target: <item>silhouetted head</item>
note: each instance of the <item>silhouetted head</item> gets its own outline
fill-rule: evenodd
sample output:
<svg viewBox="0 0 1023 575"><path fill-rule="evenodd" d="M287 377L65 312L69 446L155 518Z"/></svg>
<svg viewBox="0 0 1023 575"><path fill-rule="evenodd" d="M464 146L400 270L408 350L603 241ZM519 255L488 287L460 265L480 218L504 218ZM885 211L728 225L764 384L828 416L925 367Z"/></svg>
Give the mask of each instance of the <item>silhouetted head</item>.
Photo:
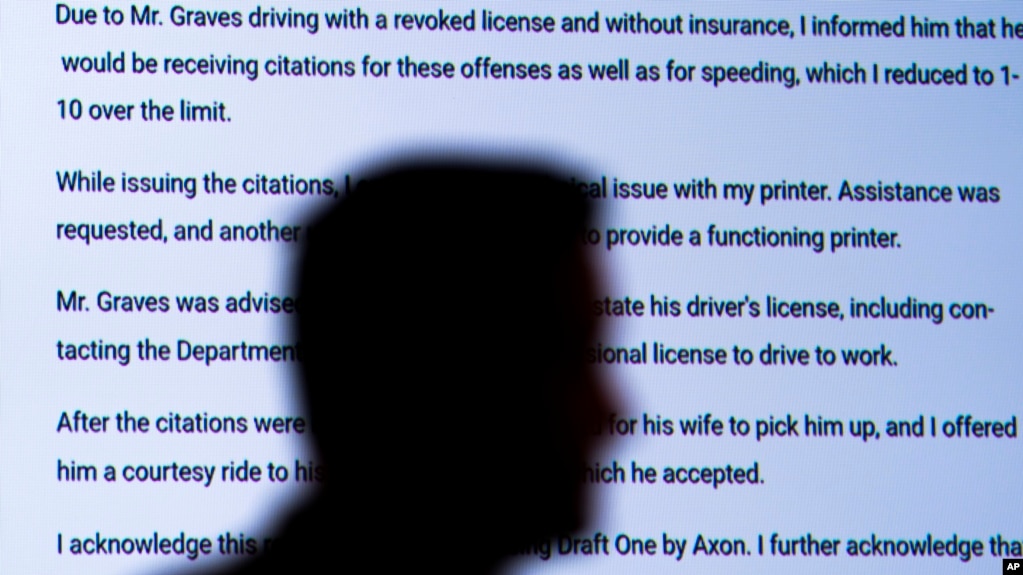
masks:
<svg viewBox="0 0 1023 575"><path fill-rule="evenodd" d="M369 548L403 554L428 553L429 561L442 561L447 550L456 560L490 564L539 538L576 529L584 518L580 474L594 446L593 428L608 409L607 395L584 360L584 350L596 327L588 306L594 292L593 276L579 242L588 222L588 207L581 195L562 179L540 171L491 166L421 165L392 169L364 181L334 209L314 223L301 268L299 336L306 354L303 368L307 406L315 426L318 449L330 467L329 499L339 506L338 525ZM396 541L370 541L391 534L402 539L400 551Z"/></svg>

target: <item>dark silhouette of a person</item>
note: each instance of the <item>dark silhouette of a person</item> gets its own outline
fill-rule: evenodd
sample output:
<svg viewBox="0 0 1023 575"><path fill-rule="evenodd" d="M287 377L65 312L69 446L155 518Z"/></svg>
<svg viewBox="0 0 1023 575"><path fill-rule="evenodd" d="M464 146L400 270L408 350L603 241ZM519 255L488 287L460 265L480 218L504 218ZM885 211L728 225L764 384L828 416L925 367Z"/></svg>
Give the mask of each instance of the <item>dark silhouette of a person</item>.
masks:
<svg viewBox="0 0 1023 575"><path fill-rule="evenodd" d="M583 357L597 327L590 308L596 281L579 240L588 223L589 209L581 194L564 180L541 170L505 166L433 164L394 167L367 179L312 225L296 281L301 305L296 332L303 348L303 391L319 456L329 473L317 498L285 523L271 550L237 569L236 573L330 573L357 569L393 573L489 573L505 559L541 540L578 529L587 518L581 474L595 446L597 421L612 409L608 394Z"/></svg>

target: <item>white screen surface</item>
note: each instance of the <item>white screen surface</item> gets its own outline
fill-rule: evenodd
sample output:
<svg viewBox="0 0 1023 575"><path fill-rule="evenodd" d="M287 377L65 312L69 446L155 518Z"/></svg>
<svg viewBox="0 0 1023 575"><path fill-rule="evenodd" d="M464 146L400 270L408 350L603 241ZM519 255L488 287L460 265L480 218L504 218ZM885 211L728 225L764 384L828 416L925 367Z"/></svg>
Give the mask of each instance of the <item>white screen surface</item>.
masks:
<svg viewBox="0 0 1023 575"><path fill-rule="evenodd" d="M444 3L444 15L472 16L473 30L433 30L442 6L422 3L153 4L45 4L15 0L0 6L0 415L0 573L129 573L209 567L224 559L217 536L244 533L260 547L272 536L263 523L316 483L295 481L312 456L299 433L257 432L256 418L302 416L291 393L294 364L287 361L197 361L190 344L290 346L289 313L228 312L228 298L289 297L293 241L264 241L258 226L300 226L307 215L336 201L332 194L249 194L247 181L329 181L337 189L389 154L459 150L476 156L529 155L571 163L578 181L594 184L604 215L587 239L608 280L603 299L643 301L643 315L611 318L595 352L626 406L606 430L627 435L592 463L624 468L624 482L594 485L595 520L586 532L540 545L513 567L524 572L602 573L879 572L995 573L1004 555L1021 552L1018 354L1021 315L1013 296L1019 289L1020 81L1023 12L1014 4L828 4ZM146 537L155 532L210 540L208 555L73 553L73 539ZM156 420L171 414L247 420L245 433L163 433ZM125 467L173 464L214 468L208 481L139 482L125 479ZM553 32L484 31L485 12L552 18ZM723 365L654 364L655 346L722 350ZM787 21L793 35L693 33L700 18L737 27ZM969 558L906 551L929 537L971 541ZM398 63L404 59L451 64L451 78L403 78ZM836 543L833 554L781 555L780 542L807 536ZM894 193L898 183L939 201L855 201L873 185ZM794 318L768 312L774 302L822 302L826 318ZM182 178L175 193L126 192L132 178ZM327 18L360 8L366 29L331 29ZM150 418L148 433L117 431L118 413ZM261 481L225 481L223 466L260 468ZM113 237L84 241L79 224L114 224ZM696 419L721 422L721 435L682 434ZM845 83L811 81L826 64L843 66ZM183 312L185 298L217 298L218 310ZM707 486L701 471L728 467L733 481ZM674 434L646 434L643 418L673 422ZM653 198L615 198L624 183L655 191ZM494 78L494 63L522 64L519 78ZM202 234L210 223L211 240L176 240L176 225ZM807 420L836 422L827 438L807 433ZM272 9L274 26L252 27L251 13ZM241 225L252 240L224 241L219 233ZM666 469L679 470L702 482L666 483ZM212 187L214 175L237 182L234 194ZM753 469L758 482L740 484L733 469ZM678 315L657 315L654 304L678 302ZM875 556L873 538L891 542L893 552ZM270 481L268 465L285 467L288 477ZM168 241L142 239L154 223ZM611 31L621 17L638 32ZM563 31L565 17L587 30ZM684 34L652 33L677 24ZM910 318L876 317L882 308ZM145 344L168 348L165 361ZM438 550L438 563L458 548Z"/></svg>

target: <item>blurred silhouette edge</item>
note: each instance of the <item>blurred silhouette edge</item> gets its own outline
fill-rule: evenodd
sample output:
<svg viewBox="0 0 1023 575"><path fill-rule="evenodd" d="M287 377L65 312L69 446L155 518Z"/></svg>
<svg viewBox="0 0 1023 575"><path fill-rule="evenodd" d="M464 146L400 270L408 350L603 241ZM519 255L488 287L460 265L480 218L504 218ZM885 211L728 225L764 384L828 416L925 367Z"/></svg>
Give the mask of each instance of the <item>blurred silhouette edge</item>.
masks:
<svg viewBox="0 0 1023 575"><path fill-rule="evenodd" d="M593 430L613 407L608 390L583 357L598 328L590 309L599 281L580 241L594 209L557 169L528 164L430 159L390 165L375 171L328 211L315 218L299 264L295 285L301 304L295 333L303 346L302 397L314 427L313 440L329 475L315 499L282 523L272 551L229 571L238 574L294 572L326 573L368 562L376 572L418 572L433 566L447 573L488 573L540 541L579 529L590 517L581 475L599 440Z"/></svg>

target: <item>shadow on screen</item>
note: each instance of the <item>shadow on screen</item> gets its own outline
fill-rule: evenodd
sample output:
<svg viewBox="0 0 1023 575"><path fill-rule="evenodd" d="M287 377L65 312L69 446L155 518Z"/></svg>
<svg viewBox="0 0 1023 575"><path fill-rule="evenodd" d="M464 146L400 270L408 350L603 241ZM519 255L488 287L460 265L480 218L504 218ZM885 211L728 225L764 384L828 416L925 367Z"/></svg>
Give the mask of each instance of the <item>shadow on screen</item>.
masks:
<svg viewBox="0 0 1023 575"><path fill-rule="evenodd" d="M270 551L222 573L320 573L368 560L383 572L412 573L433 565L446 572L487 572L541 540L581 528L588 516L581 474L600 439L592 432L613 406L607 391L584 359L584 351L598 327L589 306L597 290L595 274L579 241L592 211L579 192L551 170L522 166L431 161L391 166L364 180L333 209L315 218L295 282L302 305L296 332L305 352L302 367L303 397L314 427L313 439L330 476L315 499L282 523Z"/></svg>

